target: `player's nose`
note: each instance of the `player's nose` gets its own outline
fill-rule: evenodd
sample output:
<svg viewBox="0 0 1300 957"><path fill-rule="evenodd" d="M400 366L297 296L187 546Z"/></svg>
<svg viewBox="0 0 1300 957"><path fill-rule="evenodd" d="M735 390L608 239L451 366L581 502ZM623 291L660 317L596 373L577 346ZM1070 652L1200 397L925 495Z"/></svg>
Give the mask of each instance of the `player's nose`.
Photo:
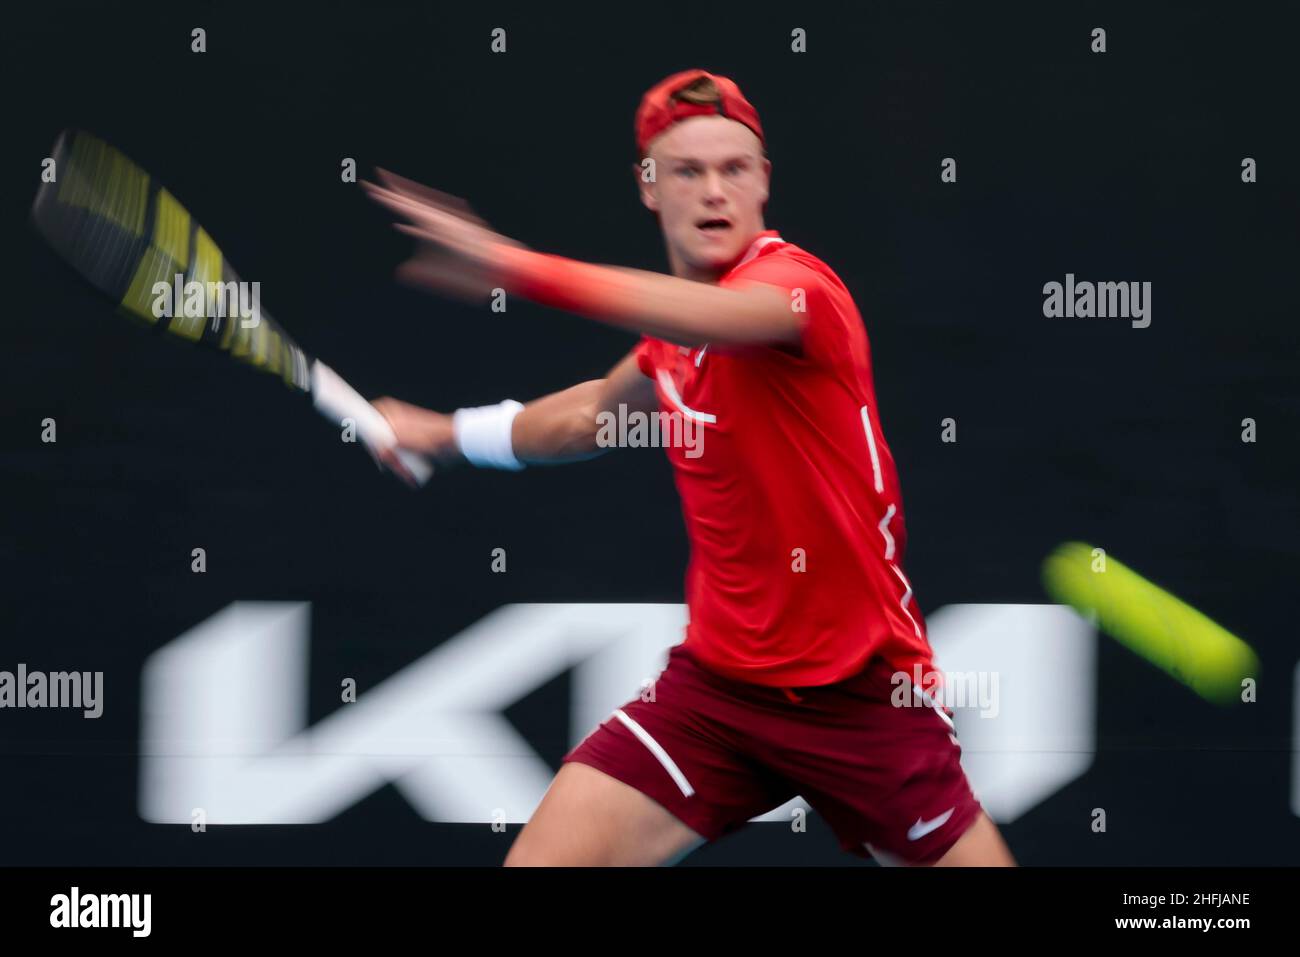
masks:
<svg viewBox="0 0 1300 957"><path fill-rule="evenodd" d="M724 199L723 178L717 170L708 171L704 179L704 191L705 201L711 204L719 203Z"/></svg>

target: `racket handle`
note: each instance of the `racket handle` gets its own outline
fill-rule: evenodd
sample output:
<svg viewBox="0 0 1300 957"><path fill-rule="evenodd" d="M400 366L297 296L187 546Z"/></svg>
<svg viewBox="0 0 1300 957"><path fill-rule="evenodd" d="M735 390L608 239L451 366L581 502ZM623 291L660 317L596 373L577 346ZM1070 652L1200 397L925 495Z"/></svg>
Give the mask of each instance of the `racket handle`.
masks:
<svg viewBox="0 0 1300 957"><path fill-rule="evenodd" d="M345 419L351 419L361 439L373 448L393 449L397 444L396 436L388 422L380 412L330 368L319 360L313 360L311 371L311 393L314 406L325 417L341 425ZM421 456L408 450L397 448L396 454L422 487L433 474L433 465Z"/></svg>

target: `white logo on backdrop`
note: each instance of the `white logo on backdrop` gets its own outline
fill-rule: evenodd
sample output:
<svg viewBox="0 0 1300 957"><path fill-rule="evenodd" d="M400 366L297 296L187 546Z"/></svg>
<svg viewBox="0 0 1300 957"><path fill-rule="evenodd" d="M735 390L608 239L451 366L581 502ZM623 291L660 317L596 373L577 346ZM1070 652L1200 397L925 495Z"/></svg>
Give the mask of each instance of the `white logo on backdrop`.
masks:
<svg viewBox="0 0 1300 957"><path fill-rule="evenodd" d="M536 808L555 772L504 716L505 709L571 668L570 742L576 744L662 670L668 648L681 639L686 607L674 604L516 604L500 608L308 728L309 604L237 601L166 645L145 662L142 681L142 748L139 814L155 823L190 823L197 807L211 824L301 824L327 821L388 783L429 821L488 823L498 807L510 823L525 822ZM995 717L956 708L964 765L981 803L998 821L1010 822L1082 774L1093 760L1095 737L1096 634L1088 623L1061 605L948 605L928 616L930 637L944 672L994 673L1000 693ZM759 818L788 821L798 799Z"/></svg>

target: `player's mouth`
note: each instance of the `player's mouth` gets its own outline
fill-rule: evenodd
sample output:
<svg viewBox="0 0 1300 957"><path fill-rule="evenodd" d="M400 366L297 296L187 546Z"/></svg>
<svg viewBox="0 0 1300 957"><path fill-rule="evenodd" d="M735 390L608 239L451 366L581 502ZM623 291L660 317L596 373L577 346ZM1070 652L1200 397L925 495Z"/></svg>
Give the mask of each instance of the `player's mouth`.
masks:
<svg viewBox="0 0 1300 957"><path fill-rule="evenodd" d="M697 230L706 235L713 237L728 236L734 227L729 219L718 217L699 220L695 225Z"/></svg>

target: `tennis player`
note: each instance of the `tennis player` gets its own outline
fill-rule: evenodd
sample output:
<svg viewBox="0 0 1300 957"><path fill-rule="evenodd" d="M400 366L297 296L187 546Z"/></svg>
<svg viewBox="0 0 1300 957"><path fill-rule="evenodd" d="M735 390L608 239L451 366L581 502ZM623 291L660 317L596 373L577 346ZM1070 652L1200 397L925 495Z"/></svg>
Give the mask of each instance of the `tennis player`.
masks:
<svg viewBox="0 0 1300 957"><path fill-rule="evenodd" d="M911 678L935 670L925 625L903 566L906 535L898 475L880 423L864 326L849 291L827 264L764 226L770 167L758 114L730 79L691 69L668 77L645 94L636 116L640 199L660 220L672 275L595 265L531 251L490 230L462 202L389 174L367 188L373 198L408 221L398 228L423 240L423 252L400 270L406 279L443 293L485 298L492 288L640 333L640 343L604 377L523 404L513 401L441 414L387 398L376 401L404 447L439 461L505 469L585 459L601 453L601 413L660 412L702 430L699 448L668 447L692 548L685 587L690 623L652 689L619 708L572 751L506 858L506 865L643 865L668 863L800 795L827 821L846 851L888 864L1013 865L1002 837L968 786L950 711ZM379 453L390 468L410 480L395 455Z"/></svg>

